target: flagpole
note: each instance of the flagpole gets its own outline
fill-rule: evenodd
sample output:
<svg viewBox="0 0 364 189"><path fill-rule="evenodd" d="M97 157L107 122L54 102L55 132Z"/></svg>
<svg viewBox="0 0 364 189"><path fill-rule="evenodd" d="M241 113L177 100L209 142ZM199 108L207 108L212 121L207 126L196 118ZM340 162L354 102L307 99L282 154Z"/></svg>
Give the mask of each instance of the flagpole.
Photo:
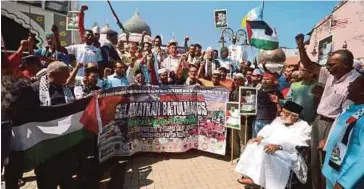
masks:
<svg viewBox="0 0 364 189"><path fill-rule="evenodd" d="M264 0L262 0L262 10L261 14L262 16L261 17L263 21L264 6Z"/></svg>

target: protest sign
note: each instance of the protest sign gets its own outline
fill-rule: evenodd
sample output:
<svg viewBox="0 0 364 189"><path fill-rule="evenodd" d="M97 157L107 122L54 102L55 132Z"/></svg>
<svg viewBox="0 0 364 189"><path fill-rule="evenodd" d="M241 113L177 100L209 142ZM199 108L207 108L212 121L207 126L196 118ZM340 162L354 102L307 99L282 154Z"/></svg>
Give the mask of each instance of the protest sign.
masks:
<svg viewBox="0 0 364 189"><path fill-rule="evenodd" d="M66 29L67 31L78 30L78 13L80 12L76 11L69 11L66 18Z"/></svg>
<svg viewBox="0 0 364 189"><path fill-rule="evenodd" d="M242 115L256 115L257 111L257 89L253 87L240 87L239 97L240 107L240 111Z"/></svg>
<svg viewBox="0 0 364 189"><path fill-rule="evenodd" d="M197 149L222 155L225 154L226 141L225 114L225 106L228 99L229 91L224 88L220 88L189 86L171 86L167 87L149 86L132 86L115 88L102 94L98 99L100 108L99 107L98 119L102 126L101 134L99 132L99 153L100 161L104 161L111 157L118 156L129 156L137 152L184 152L190 149Z"/></svg>
<svg viewBox="0 0 364 189"><path fill-rule="evenodd" d="M214 10L214 23L216 28L224 28L228 27L227 16L227 10L225 9L217 9L219 10Z"/></svg>
<svg viewBox="0 0 364 189"><path fill-rule="evenodd" d="M230 128L239 130L241 129L240 125L241 123L241 118L239 104L238 102L227 102L226 105L226 119L225 126Z"/></svg>

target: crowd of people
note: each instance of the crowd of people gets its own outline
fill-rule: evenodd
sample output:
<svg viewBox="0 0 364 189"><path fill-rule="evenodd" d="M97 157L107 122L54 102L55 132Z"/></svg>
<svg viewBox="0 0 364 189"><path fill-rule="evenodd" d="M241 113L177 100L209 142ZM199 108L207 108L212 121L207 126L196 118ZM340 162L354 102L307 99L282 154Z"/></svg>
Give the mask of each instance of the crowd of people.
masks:
<svg viewBox="0 0 364 189"><path fill-rule="evenodd" d="M249 142L245 146L244 129L231 131L236 133L236 141L228 141L244 147L244 151L240 152L240 148L234 149L235 154L241 154L236 170L244 176L237 181L243 184L256 184L268 188L284 188L287 184L290 171L298 167L303 167L300 154L294 153L297 147L307 147L310 151L309 171L313 189L325 188L323 174L326 179L326 188L353 188L363 186L364 172L360 165L364 152L363 140L364 136L364 74L363 63L355 61L352 53L346 49L338 50L331 53L325 66L320 66L309 59L305 50L303 35L297 35L296 40L300 56L300 62L285 64L281 73L274 73L246 60L234 61L229 56L229 49L224 47L219 51L208 46L204 52L202 46L198 44L187 45L189 39L185 38L186 53L178 54L178 42L174 40L168 41L167 50L162 49L162 38L156 35L152 41L144 40L145 32L140 43L130 41L119 40L118 33L112 30L107 31L107 42L100 45L100 29L96 27L91 30L84 30L83 19L87 6L83 5L79 14L79 28L82 43L64 47L60 44L58 28L54 25L46 36L47 46L34 50L34 38L30 35L28 39L22 40L18 51L8 56L2 56L2 103L2 166L6 164L5 172L6 188L18 188L25 183L21 180L23 172L17 156L12 156L9 147L9 136L13 119L30 107L59 105L90 96L97 92L120 86L145 85L196 85L210 87L224 87L230 91L230 101L239 102L239 88L243 86L258 88L257 115L247 117ZM59 185L63 188L75 188L72 184L72 175L80 172L77 166L80 160L89 157L97 159L95 152L85 152L85 144L81 144L52 158L35 169L39 189L54 189ZM95 143L95 137L83 143ZM22 55L27 49L29 56Z"/></svg>

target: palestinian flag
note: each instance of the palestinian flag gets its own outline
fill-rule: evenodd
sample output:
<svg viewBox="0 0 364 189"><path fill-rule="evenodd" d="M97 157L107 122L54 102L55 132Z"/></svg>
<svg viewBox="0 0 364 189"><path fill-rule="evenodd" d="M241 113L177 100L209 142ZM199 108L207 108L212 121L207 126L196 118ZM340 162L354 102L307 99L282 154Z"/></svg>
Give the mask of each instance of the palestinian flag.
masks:
<svg viewBox="0 0 364 189"><path fill-rule="evenodd" d="M247 22L246 29L247 27L248 38L250 42L250 45L260 49L267 50L273 50L278 48L279 44L276 32L265 22L263 21L245 21Z"/></svg>
<svg viewBox="0 0 364 189"><path fill-rule="evenodd" d="M97 99L89 97L65 104L45 107L38 107L19 114L19 116L13 124L11 140L11 149L17 153L22 155L24 159L24 169L29 170L34 168L38 165L48 160L54 156L74 146L82 141L86 138L91 136L91 132L83 126L82 120L96 120L96 114L93 114L95 108L95 103L89 103Z"/></svg>

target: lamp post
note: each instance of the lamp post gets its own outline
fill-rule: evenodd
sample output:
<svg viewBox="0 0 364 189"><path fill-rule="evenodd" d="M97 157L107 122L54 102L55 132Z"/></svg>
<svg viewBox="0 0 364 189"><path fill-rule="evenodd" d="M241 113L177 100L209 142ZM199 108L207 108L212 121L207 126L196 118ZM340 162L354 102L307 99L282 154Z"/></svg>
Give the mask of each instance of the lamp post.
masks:
<svg viewBox="0 0 364 189"><path fill-rule="evenodd" d="M241 29L237 30L236 34L235 32L234 34L234 30L230 28L224 28L221 34L220 39L218 42L222 44L220 45L223 47L225 46L225 42L224 37L228 37L230 39L228 40L232 42L233 46L234 45L241 40L242 37L244 40L242 44L243 45L248 45L247 40L247 34L245 30Z"/></svg>

